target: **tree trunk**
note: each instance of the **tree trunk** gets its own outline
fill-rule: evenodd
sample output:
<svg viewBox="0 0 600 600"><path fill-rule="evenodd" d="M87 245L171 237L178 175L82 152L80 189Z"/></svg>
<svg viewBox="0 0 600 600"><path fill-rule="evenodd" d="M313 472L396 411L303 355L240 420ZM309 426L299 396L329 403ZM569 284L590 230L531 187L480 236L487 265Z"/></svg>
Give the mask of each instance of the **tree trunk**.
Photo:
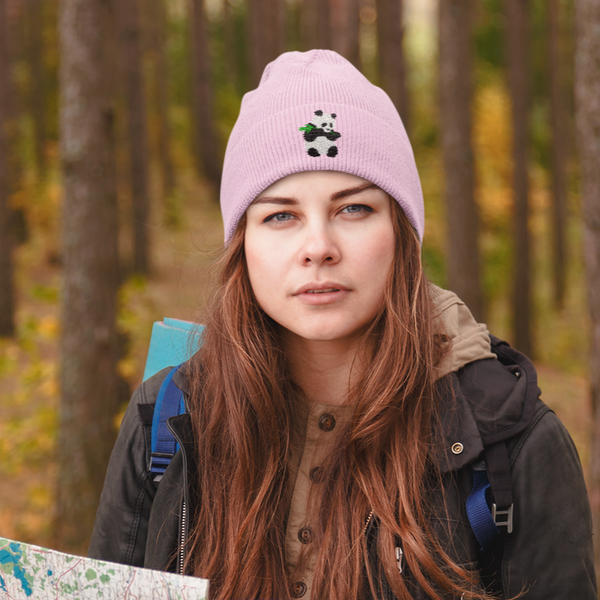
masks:
<svg viewBox="0 0 600 600"><path fill-rule="evenodd" d="M472 132L471 104L472 96L472 62L471 15L473 7L471 0L445 0L439 3L439 86L442 144L446 190L447 232L447 267L449 286L468 306L477 320L484 321L480 271L480 257L478 241L479 222L477 205L474 198L474 165L471 136Z"/></svg>
<svg viewBox="0 0 600 600"><path fill-rule="evenodd" d="M193 75L192 79L193 93L193 111L196 149L197 169L200 176L204 175L213 185L218 195L220 187L222 158L214 120L213 103L214 94L208 43L206 16L204 9L204 0L192 0L191 28L192 32L192 57Z"/></svg>
<svg viewBox="0 0 600 600"><path fill-rule="evenodd" d="M549 89L552 141L552 156L551 169L552 191L553 263L554 303L557 310L564 309L565 291L566 249L565 233L567 223L566 202L565 169L567 150L567 136L565 132L565 126L568 121L562 96L562 55L559 49L560 34L558 13L559 9L557 0L548 0L547 11L548 16L549 58L548 62L550 90Z"/></svg>
<svg viewBox="0 0 600 600"><path fill-rule="evenodd" d="M348 17L348 8L346 0L330 0L330 15L331 37L331 49L343 56L347 58L348 52L348 33L347 29Z"/></svg>
<svg viewBox="0 0 600 600"><path fill-rule="evenodd" d="M360 70L359 39L360 28L359 9L359 0L332 0L330 6L331 16L331 48L347 59L356 67Z"/></svg>
<svg viewBox="0 0 600 600"><path fill-rule="evenodd" d="M60 140L61 166L64 191L63 220L63 258L62 321L60 347L60 373L61 399L57 448L57 484L54 541L57 547L75 552L85 552L91 531L108 460L115 438L114 418L118 401L116 362L118 347L115 325L118 279L117 212L112 110L109 78L115 67L108 62L107 26L110 6L105 0L62 0L59 13L60 64Z"/></svg>
<svg viewBox="0 0 600 600"><path fill-rule="evenodd" d="M410 120L408 97L406 85L406 67L403 49L403 9L402 0L377 0L376 4L377 14L378 57L379 85L388 93L400 115L406 130L409 131Z"/></svg>
<svg viewBox="0 0 600 600"><path fill-rule="evenodd" d="M8 147L8 192L10 196L19 192L23 188L24 174L24 166L19 148L21 143L22 135L20 124L23 107L28 103L21 97L20 90L16 83L17 79L15 71L21 57L24 53L22 32L23 28L23 5L19 2L7 0L6 27L7 73L4 83L7 97L5 103L6 112L5 131ZM25 210L22 206L10 208L10 227L13 238L15 244L21 244L26 242L29 236Z"/></svg>
<svg viewBox="0 0 600 600"><path fill-rule="evenodd" d="M12 250L14 241L11 233L11 212L9 206L9 180L8 157L9 144L8 137L8 120L9 112L8 107L10 86L8 82L11 76L9 54L7 42L7 11L6 0L0 0L0 337L12 337L15 332L14 311L15 313Z"/></svg>
<svg viewBox="0 0 600 600"><path fill-rule="evenodd" d="M575 69L575 89L577 140L581 167L581 188L583 212L584 257L587 275L587 292L590 316L590 332L591 336L589 370L589 378L591 398L594 409L594 425L590 465L590 494L594 524L594 539L596 567L600 567L600 168L600 34L600 4L595 0L577 0L575 4L576 36Z"/></svg>
<svg viewBox="0 0 600 600"><path fill-rule="evenodd" d="M303 50L306 51L313 49L331 49L331 14L329 1L315 0L303 0L301 7L300 22L301 44Z"/></svg>
<svg viewBox="0 0 600 600"><path fill-rule="evenodd" d="M149 230L150 210L150 201L148 191L148 153L147 114L142 60L141 31L138 0L117 0L114 5L118 7L122 41L122 53L125 70L125 77L130 163L131 193L133 222L133 269L135 273L148 274L151 270Z"/></svg>
<svg viewBox="0 0 600 600"><path fill-rule="evenodd" d="M514 205L513 226L514 236L513 279L513 339L515 347L531 357L533 353L532 333L531 286L532 271L530 265L530 237L528 225L529 214L528 191L529 131L529 90L530 64L529 49L529 0L505 0L507 23L508 77L511 100L513 143L513 173Z"/></svg>
<svg viewBox="0 0 600 600"><path fill-rule="evenodd" d="M230 0L222 0L223 4L223 15L222 19L223 25L223 31L225 76L226 80L233 89L237 89L238 75L235 48L236 44L235 35L235 29L234 12Z"/></svg>
<svg viewBox="0 0 600 600"><path fill-rule="evenodd" d="M266 65L277 58L285 49L286 16L284 2L272 2L268 0L248 0L248 40L249 48L251 85L253 89L258 86L263 71Z"/></svg>
<svg viewBox="0 0 600 600"><path fill-rule="evenodd" d="M169 119L169 104L168 100L169 80L169 74L167 58L167 25L168 21L165 0L151 0L152 4L154 17L153 21L154 29L153 41L155 62L155 82L156 102L158 121L158 145L162 177L163 205L168 206L173 196L175 189L175 176L171 152L171 133Z"/></svg>
<svg viewBox="0 0 600 600"><path fill-rule="evenodd" d="M29 103L34 125L34 146L38 179L42 180L45 176L46 164L45 152L46 136L46 122L45 115L46 101L43 57L44 53L43 42L43 29L42 4L41 0L26 0L28 32L28 51L30 67L30 84L29 89L30 99Z"/></svg>
<svg viewBox="0 0 600 600"><path fill-rule="evenodd" d="M362 70L362 67L360 53L360 0L346 0L347 4L347 26L348 48L348 54L346 57L358 70Z"/></svg>

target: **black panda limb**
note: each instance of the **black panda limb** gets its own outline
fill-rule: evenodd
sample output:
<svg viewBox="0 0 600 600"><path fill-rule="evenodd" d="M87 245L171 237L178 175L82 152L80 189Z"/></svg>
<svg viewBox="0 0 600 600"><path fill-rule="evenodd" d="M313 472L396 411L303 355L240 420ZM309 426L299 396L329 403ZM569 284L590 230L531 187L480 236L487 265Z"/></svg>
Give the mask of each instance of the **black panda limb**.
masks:
<svg viewBox="0 0 600 600"><path fill-rule="evenodd" d="M309 131L304 131L304 139L308 142L312 142L320 136L324 136L327 140L333 141L337 140L341 135L340 133L332 131L330 132L325 132L322 128L318 128L314 127Z"/></svg>

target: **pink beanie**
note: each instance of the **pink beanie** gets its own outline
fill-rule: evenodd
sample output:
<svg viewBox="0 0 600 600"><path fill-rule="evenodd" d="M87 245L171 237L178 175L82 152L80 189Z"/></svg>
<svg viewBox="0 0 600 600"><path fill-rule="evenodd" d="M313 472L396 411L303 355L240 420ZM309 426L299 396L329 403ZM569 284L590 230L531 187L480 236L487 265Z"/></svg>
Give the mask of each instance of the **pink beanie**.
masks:
<svg viewBox="0 0 600 600"><path fill-rule="evenodd" d="M424 226L424 209L422 191L412 149L398 112L386 92L372 84L349 62L332 50L312 50L307 52L286 52L266 66L258 88L244 95L239 116L230 136L225 155L220 196L225 233L225 244L229 242L241 217L252 202L263 190L286 175L301 171L330 170L350 173L373 182L398 202L422 241Z"/></svg>

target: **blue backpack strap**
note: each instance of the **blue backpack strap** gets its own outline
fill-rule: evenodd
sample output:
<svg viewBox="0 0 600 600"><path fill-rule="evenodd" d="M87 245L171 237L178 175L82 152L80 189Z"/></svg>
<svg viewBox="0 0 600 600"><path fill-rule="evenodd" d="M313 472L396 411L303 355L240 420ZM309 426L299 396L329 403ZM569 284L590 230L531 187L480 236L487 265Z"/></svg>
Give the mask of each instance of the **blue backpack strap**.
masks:
<svg viewBox="0 0 600 600"><path fill-rule="evenodd" d="M466 502L466 509L468 518L472 529L480 545L480 551L485 552L500 534L500 532L492 515L486 495L490 487L486 466L484 460L472 465L473 485L472 490Z"/></svg>
<svg viewBox="0 0 600 600"><path fill-rule="evenodd" d="M151 437L151 452L150 471L155 482L159 482L175 453L179 450L179 446L167 426L167 418L186 412L183 392L178 388L173 380L173 376L181 364L171 369L162 384L157 397L153 415Z"/></svg>

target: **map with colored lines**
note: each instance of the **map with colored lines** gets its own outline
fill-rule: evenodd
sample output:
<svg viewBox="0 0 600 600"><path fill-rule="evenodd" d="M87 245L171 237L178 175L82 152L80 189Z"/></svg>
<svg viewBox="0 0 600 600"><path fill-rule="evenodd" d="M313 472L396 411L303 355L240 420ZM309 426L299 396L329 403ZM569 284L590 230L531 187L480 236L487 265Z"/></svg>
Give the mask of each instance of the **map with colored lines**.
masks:
<svg viewBox="0 0 600 600"><path fill-rule="evenodd" d="M23 600L95 600L99 598L105 600L206 600L208 596L208 580L107 562L63 553L40 547L0 538L0 599Z"/></svg>

